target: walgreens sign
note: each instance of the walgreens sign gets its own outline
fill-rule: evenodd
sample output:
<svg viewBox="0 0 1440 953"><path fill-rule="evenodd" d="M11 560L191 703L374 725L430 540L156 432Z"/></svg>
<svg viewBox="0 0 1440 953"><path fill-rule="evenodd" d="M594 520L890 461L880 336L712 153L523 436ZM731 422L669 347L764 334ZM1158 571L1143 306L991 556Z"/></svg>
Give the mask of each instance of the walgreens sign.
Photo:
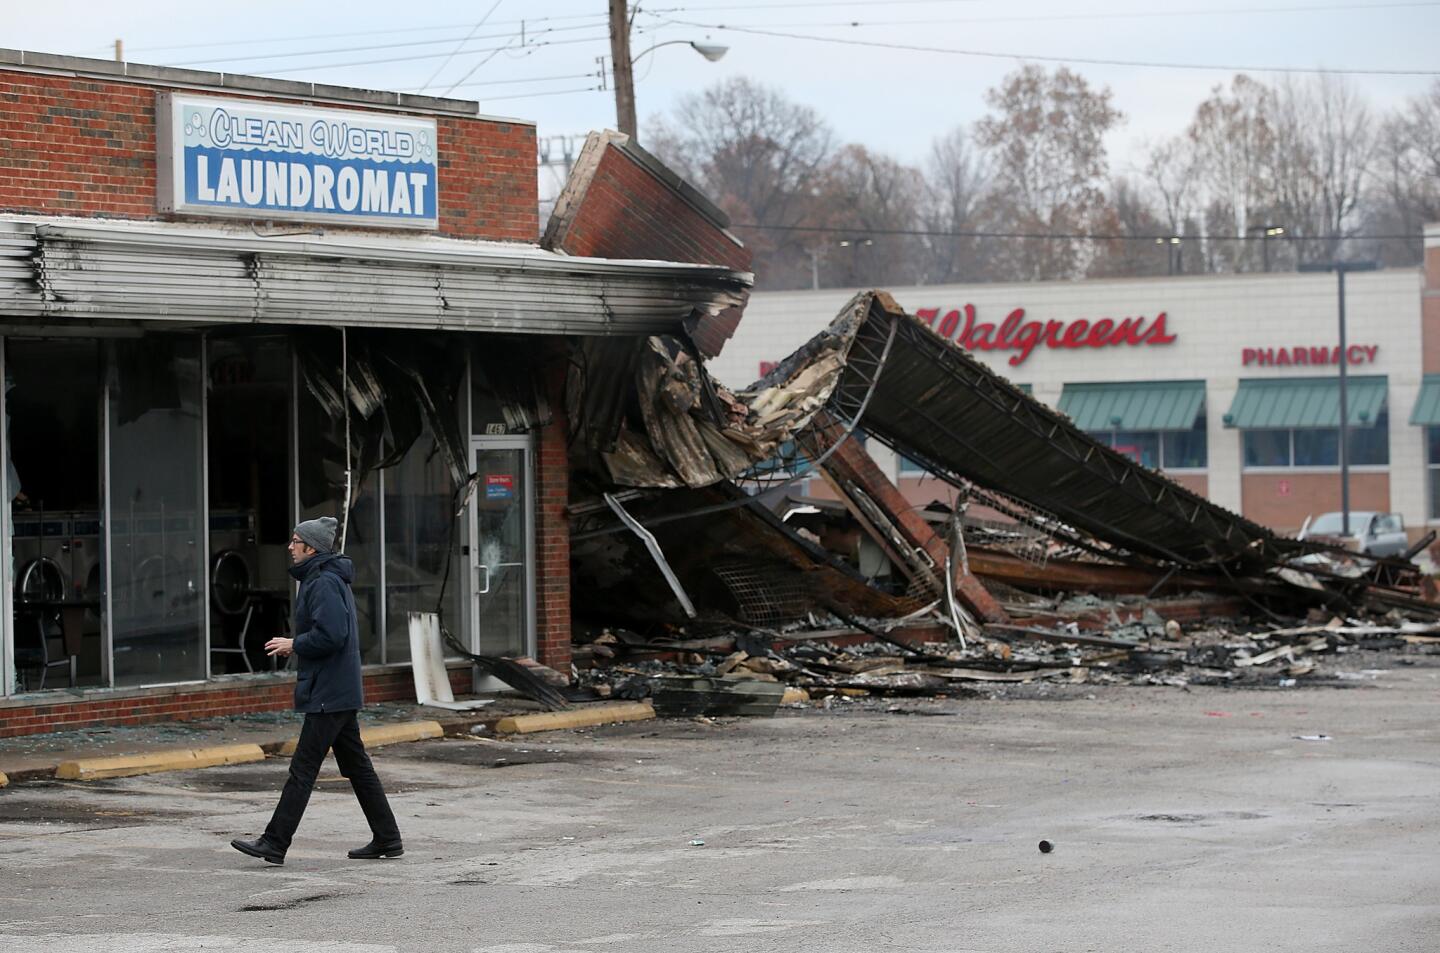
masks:
<svg viewBox="0 0 1440 953"><path fill-rule="evenodd" d="M1075 319L1070 321L1027 319L1024 308L1016 308L997 324L977 320L977 307L966 303L962 308L949 310L938 308L917 309L916 315L942 337L970 350L981 351L1014 351L1007 361L1012 366L1021 365L1037 348L1068 349L1155 346L1173 344L1177 338L1166 329L1166 312L1160 312L1152 318L1142 316L1121 318Z"/></svg>

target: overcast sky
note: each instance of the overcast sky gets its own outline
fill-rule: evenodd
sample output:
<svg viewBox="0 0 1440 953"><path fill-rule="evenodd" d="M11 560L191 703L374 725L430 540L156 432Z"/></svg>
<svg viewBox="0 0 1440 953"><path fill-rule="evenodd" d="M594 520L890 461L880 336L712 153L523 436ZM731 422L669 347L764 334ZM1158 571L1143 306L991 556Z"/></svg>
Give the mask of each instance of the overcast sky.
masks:
<svg viewBox="0 0 1440 953"><path fill-rule="evenodd" d="M656 0L641 6L631 53L668 40L692 40L728 45L728 55L712 64L681 44L660 48L637 63L637 91L642 137L647 119L671 107L680 96L726 77L744 75L772 85L823 113L840 136L918 163L935 136L984 114L983 92L1018 64L1007 55L1217 65L1440 71L1440 4L1287 0L1007 0L890 0L883 2ZM200 4L190 0L132 0L128 3L5 0L0 47L110 57L117 36L131 61L270 75L373 88L432 92L481 100L482 112L535 120L542 138L614 125L613 93L595 90L598 57L609 55L605 0L474 0L470 2L257 0L236 4ZM1143 141L1178 133L1210 86L1227 81L1232 72L1075 63L1092 84L1110 86L1127 121L1110 142L1117 169L1134 159ZM1391 107L1435 81L1435 76L1357 75L1352 80L1375 107ZM738 29L999 54L982 56L842 44L747 32Z"/></svg>

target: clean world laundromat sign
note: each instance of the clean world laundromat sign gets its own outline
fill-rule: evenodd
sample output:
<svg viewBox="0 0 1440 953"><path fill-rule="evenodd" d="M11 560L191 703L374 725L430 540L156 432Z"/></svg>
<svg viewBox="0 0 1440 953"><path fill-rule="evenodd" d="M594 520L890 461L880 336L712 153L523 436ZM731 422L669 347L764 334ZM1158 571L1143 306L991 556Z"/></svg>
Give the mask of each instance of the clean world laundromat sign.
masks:
<svg viewBox="0 0 1440 953"><path fill-rule="evenodd" d="M257 102L161 93L157 101L158 201L160 212L316 221L434 229L438 227L436 122L356 111L290 107Z"/></svg>

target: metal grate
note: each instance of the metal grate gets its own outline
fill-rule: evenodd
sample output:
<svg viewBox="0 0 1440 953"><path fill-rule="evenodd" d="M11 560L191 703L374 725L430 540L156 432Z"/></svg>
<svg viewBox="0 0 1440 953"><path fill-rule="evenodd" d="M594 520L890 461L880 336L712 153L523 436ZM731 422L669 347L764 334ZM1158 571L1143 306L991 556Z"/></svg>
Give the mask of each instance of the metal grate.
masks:
<svg viewBox="0 0 1440 953"><path fill-rule="evenodd" d="M736 601L742 619L754 625L777 626L804 616L813 602L798 574L780 567L757 566L747 563L729 563L712 567L715 573Z"/></svg>

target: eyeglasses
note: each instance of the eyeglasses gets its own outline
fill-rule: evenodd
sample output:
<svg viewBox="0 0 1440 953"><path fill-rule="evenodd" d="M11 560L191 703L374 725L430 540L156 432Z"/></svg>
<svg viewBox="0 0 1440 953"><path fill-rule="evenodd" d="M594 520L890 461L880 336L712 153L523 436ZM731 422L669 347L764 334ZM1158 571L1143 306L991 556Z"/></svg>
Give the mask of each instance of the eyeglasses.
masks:
<svg viewBox="0 0 1440 953"><path fill-rule="evenodd" d="M299 544L304 545L304 541L298 537L293 537L290 541L291 545Z"/></svg>

